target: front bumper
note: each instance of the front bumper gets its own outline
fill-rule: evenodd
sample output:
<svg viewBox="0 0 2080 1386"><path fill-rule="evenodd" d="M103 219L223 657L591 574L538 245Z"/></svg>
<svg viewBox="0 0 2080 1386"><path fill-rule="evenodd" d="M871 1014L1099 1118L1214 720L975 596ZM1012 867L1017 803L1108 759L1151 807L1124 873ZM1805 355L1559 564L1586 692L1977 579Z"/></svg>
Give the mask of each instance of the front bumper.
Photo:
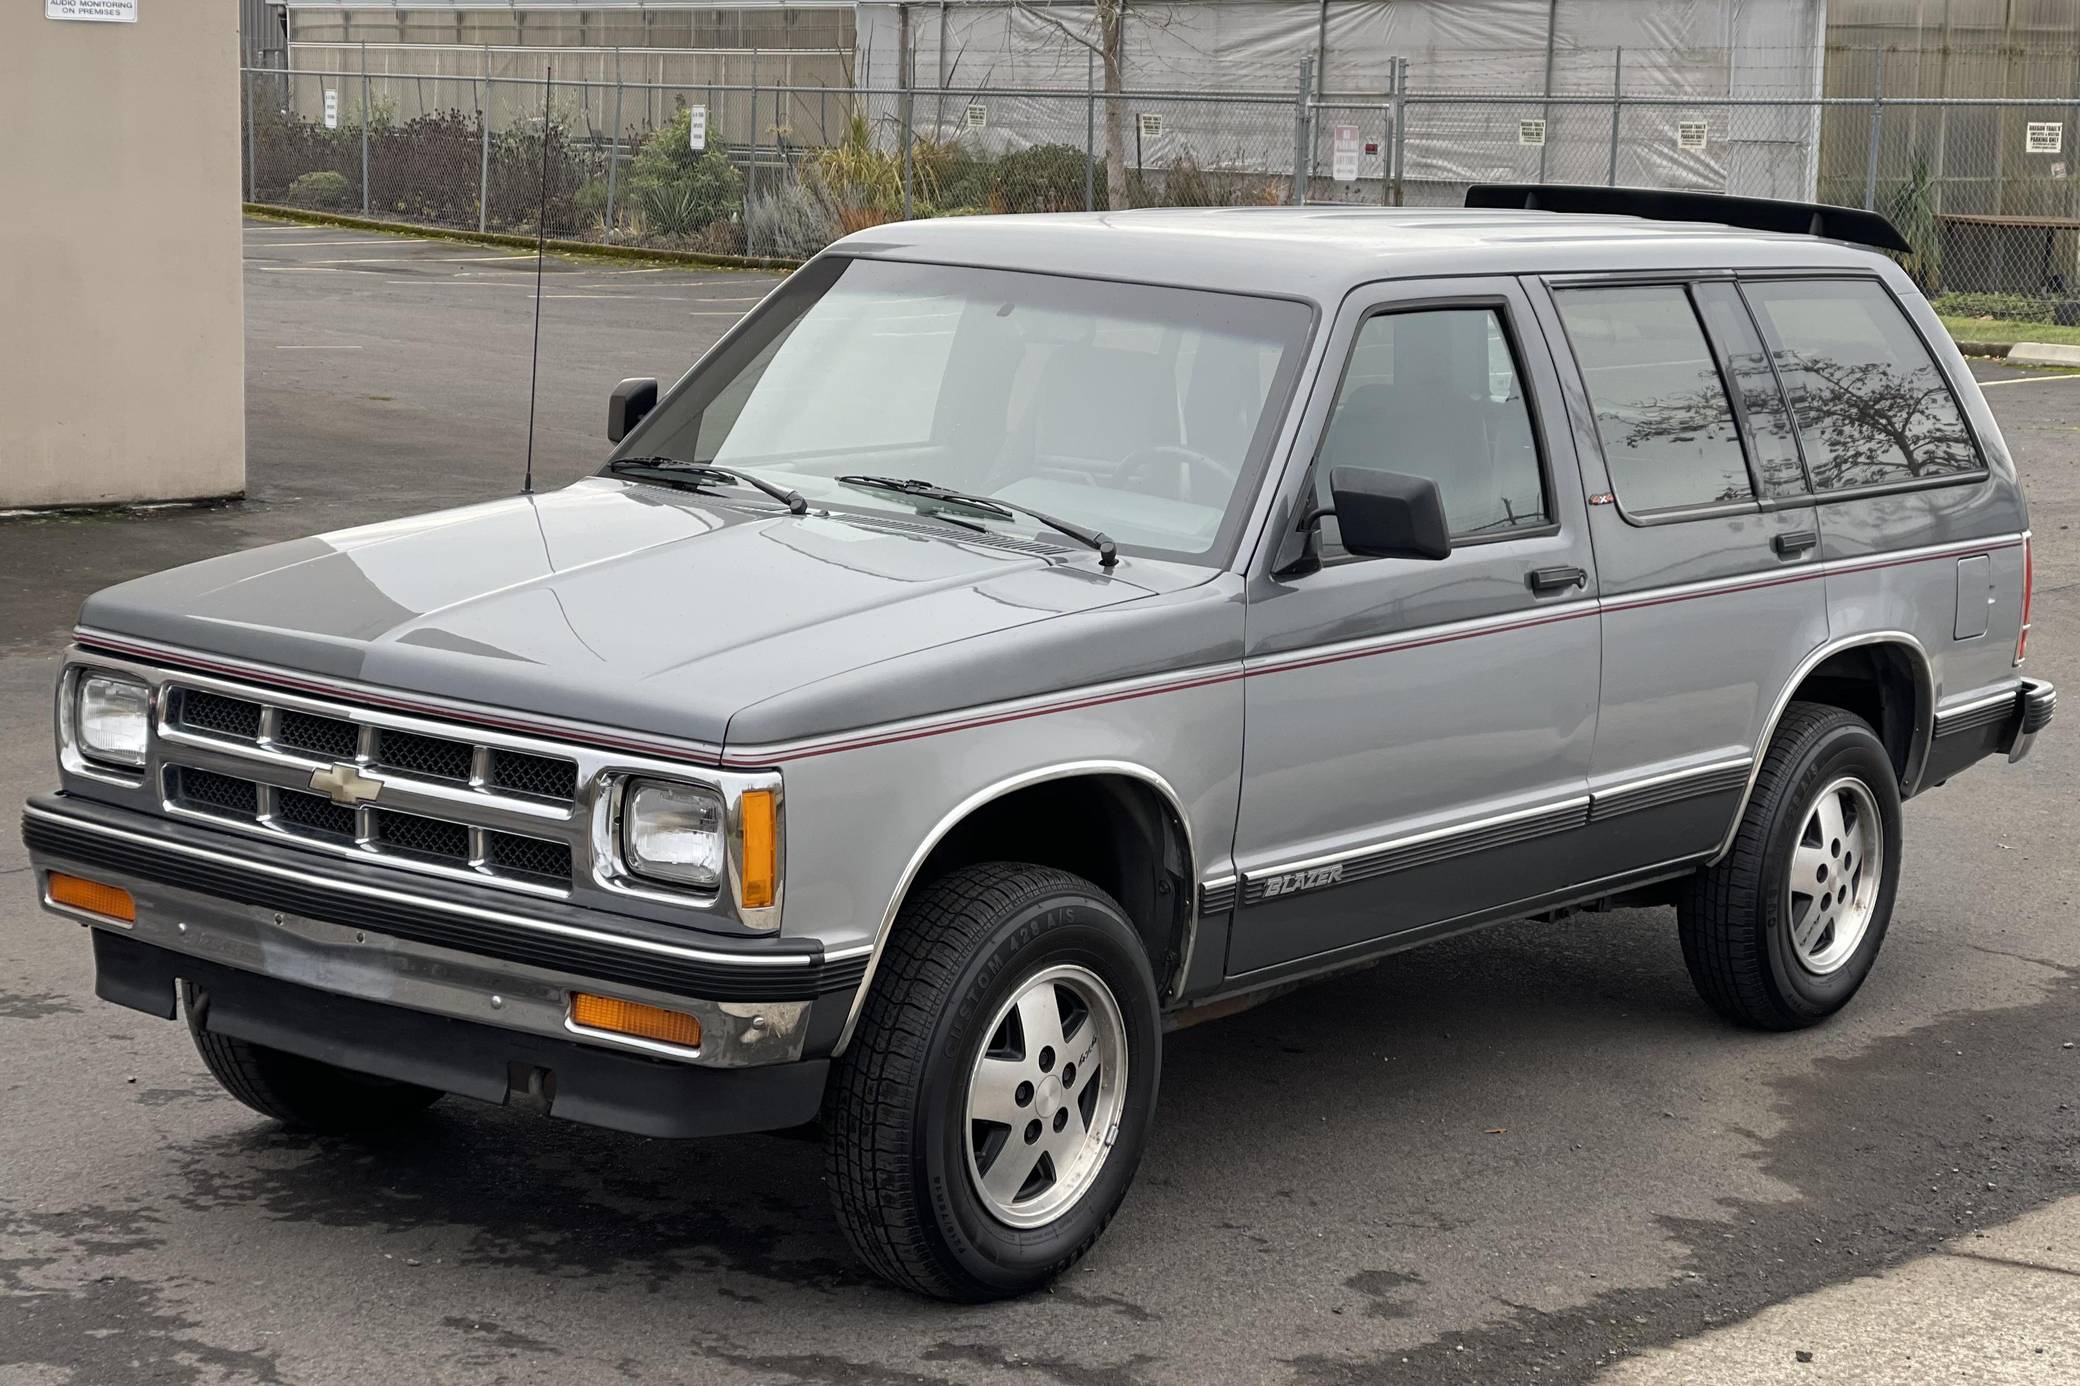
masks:
<svg viewBox="0 0 2080 1386"><path fill-rule="evenodd" d="M783 1064L828 1052L859 984L866 956L831 959L811 940L715 938L649 921L520 898L495 889L443 883L437 895L381 866L335 861L65 795L46 795L25 806L22 831L48 908L165 953L331 994L538 1038L638 1053L702 1068L734 1068ZM703 1024L698 1048L665 1045L576 1026L569 1019L569 997L578 989L693 1013ZM137 900L137 921L130 925L51 903L47 885L52 869L122 886Z"/></svg>
<svg viewBox="0 0 2080 1386"><path fill-rule="evenodd" d="M190 983L197 1011L210 1031L351 1069L496 1103L531 1106L552 1116L648 1136L693 1137L796 1127L816 1118L827 1076L827 1059L756 1068L708 1069L424 1013L291 983L169 951L107 929L94 930L98 996L166 1019L174 1017L176 979Z"/></svg>

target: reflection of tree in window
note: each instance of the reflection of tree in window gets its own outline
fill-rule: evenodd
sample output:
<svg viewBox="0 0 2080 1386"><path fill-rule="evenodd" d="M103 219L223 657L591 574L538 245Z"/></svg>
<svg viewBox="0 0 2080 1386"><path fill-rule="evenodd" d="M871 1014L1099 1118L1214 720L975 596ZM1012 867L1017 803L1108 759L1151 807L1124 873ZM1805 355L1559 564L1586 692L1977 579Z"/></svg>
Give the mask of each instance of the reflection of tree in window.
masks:
<svg viewBox="0 0 2080 1386"><path fill-rule="evenodd" d="M1977 459L1951 393L1932 367L1906 368L1882 362L1833 360L1788 350L1776 353L1777 368L1786 381L1815 485L1821 489L1840 489L1977 470Z"/></svg>
<svg viewBox="0 0 2080 1386"><path fill-rule="evenodd" d="M1570 290L1558 296L1570 341L1588 391L1613 488L1626 508L1637 513L1753 499L1740 433L1713 355L1687 292L1680 286L1659 285Z"/></svg>
<svg viewBox="0 0 2080 1386"><path fill-rule="evenodd" d="M1884 286L1869 278L1755 282L1746 288L1750 303L1773 337L1773 359L1795 418L1808 470L1819 490L1840 489L1976 472L1981 464L1952 393L1922 342Z"/></svg>

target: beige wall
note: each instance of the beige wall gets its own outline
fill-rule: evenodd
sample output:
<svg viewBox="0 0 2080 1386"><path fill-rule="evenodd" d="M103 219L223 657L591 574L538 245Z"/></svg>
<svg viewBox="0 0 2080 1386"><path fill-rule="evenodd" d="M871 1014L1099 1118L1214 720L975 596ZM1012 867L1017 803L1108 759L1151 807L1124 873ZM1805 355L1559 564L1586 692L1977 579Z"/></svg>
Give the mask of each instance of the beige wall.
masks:
<svg viewBox="0 0 2080 1386"><path fill-rule="evenodd" d="M0 2L0 507L219 497L245 488L237 7L226 0L140 0L137 24L48 21L38 0Z"/></svg>

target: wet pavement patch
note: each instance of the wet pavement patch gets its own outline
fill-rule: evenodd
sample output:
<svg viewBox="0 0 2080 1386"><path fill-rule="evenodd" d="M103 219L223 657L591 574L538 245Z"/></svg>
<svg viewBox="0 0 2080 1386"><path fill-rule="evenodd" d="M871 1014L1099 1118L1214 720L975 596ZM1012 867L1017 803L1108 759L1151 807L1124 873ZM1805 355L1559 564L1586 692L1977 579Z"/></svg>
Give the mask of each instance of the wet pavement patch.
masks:
<svg viewBox="0 0 2080 1386"><path fill-rule="evenodd" d="M86 1206L55 1212L32 1212L0 1203L0 1299L7 1301L6 1331L0 1331L0 1366L47 1368L81 1384L143 1379L181 1386L279 1386L284 1380L271 1353L208 1342L202 1324L169 1304L164 1285L120 1271L124 1257L164 1248L160 1217L141 1207Z"/></svg>
<svg viewBox="0 0 2080 1386"><path fill-rule="evenodd" d="M1546 1383L1585 1383L1619 1356L1681 1340L1804 1293L1901 1264L1975 1228L1998 1224L2080 1188L2080 1064L2061 1043L2080 1004L2080 969L2060 968L2060 978L2037 1004L1947 1017L1844 1058L1826 1058L1774 1083L1784 1129L1763 1143L1763 1171L1800 1191L1795 1203L1723 1200L1724 1221L1660 1218L1663 1229L1689 1252L1672 1284L1617 1288L1555 1313L1517 1305L1501 1321L1404 1350L1372 1356L1305 1355L1290 1360L1298 1383ZM1982 1051L2004 1056L1995 1067L1963 1060ZM1945 1098L1929 1101L1932 1074Z"/></svg>
<svg viewBox="0 0 2080 1386"><path fill-rule="evenodd" d="M37 1020L56 1015L78 1014L81 1008L65 996L53 992L31 993L17 993L0 991L0 1019Z"/></svg>

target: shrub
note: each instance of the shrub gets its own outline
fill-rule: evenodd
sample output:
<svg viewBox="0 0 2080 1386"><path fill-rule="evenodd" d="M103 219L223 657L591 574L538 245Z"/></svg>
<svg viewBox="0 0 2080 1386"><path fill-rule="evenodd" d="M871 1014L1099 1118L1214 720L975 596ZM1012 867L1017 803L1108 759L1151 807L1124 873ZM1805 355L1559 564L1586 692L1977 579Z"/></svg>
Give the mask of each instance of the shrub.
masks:
<svg viewBox="0 0 2080 1386"><path fill-rule="evenodd" d="M690 113L683 107L674 119L644 138L628 166L628 184L633 205L641 209L647 233L671 237L692 235L714 221L735 218L743 204L744 180L725 154L713 146L697 153L690 148Z"/></svg>
<svg viewBox="0 0 2080 1386"><path fill-rule="evenodd" d="M1261 175L1202 165L1190 152L1175 157L1163 172L1159 187L1137 186L1141 206L1158 204L1181 207L1213 207L1251 205L1276 205L1280 199L1277 184Z"/></svg>
<svg viewBox="0 0 2080 1386"><path fill-rule="evenodd" d="M2053 300L2045 297L2011 293L1955 292L1935 295L1930 302L1940 316L1962 318L1987 318L2026 322L2048 323L2053 321Z"/></svg>
<svg viewBox="0 0 2080 1386"><path fill-rule="evenodd" d="M947 207L964 207L986 209L992 202L996 161L987 155L958 149L940 165L937 178L939 192L935 201ZM1081 208L1081 190L1079 185L1077 207Z"/></svg>
<svg viewBox="0 0 2080 1386"><path fill-rule="evenodd" d="M693 240L693 248L710 254L737 255L745 254L744 227L736 220L716 220L707 224Z"/></svg>
<svg viewBox="0 0 2080 1386"><path fill-rule="evenodd" d="M749 254L789 258L806 258L817 253L837 237L836 221L815 190L791 176L770 188L761 186L746 208L745 235Z"/></svg>
<svg viewBox="0 0 2080 1386"><path fill-rule="evenodd" d="M482 132L476 114L452 110L421 115L398 126L385 117L379 124L372 118L370 170L371 202L409 218L453 225L469 225L475 222Z"/></svg>
<svg viewBox="0 0 2080 1386"><path fill-rule="evenodd" d="M573 209L586 229L601 228L604 224L608 187L603 178L591 178L579 187L573 197Z"/></svg>
<svg viewBox="0 0 2080 1386"><path fill-rule="evenodd" d="M1084 209L1087 161L1084 149L1065 144L1039 144L1002 156L991 169L990 206L1002 212L1046 212ZM1091 181L1095 210L1105 210L1108 206L1105 172L1100 166Z"/></svg>
<svg viewBox="0 0 2080 1386"><path fill-rule="evenodd" d="M692 235L717 219L706 204L699 189L688 179L641 185L638 191L644 228L649 235L675 239Z"/></svg>
<svg viewBox="0 0 2080 1386"><path fill-rule="evenodd" d="M287 192L287 200L293 205L326 209L336 209L346 207L352 195L352 186L343 174L328 170L304 173L292 181Z"/></svg>
<svg viewBox="0 0 2080 1386"><path fill-rule="evenodd" d="M543 195L544 163L546 158L546 233L553 235L574 233L580 225L575 195L586 180L586 171L570 137L559 121L551 121L545 132L540 116L492 137L488 194L488 222L511 230L533 232Z"/></svg>
<svg viewBox="0 0 2080 1386"><path fill-rule="evenodd" d="M899 212L902 202L903 165L899 154L874 148L867 118L857 111L848 116L840 142L818 153L807 165L808 172L838 211L855 215L866 212L884 213L878 220L889 220L888 214ZM916 170L913 165L913 195L917 195Z"/></svg>

